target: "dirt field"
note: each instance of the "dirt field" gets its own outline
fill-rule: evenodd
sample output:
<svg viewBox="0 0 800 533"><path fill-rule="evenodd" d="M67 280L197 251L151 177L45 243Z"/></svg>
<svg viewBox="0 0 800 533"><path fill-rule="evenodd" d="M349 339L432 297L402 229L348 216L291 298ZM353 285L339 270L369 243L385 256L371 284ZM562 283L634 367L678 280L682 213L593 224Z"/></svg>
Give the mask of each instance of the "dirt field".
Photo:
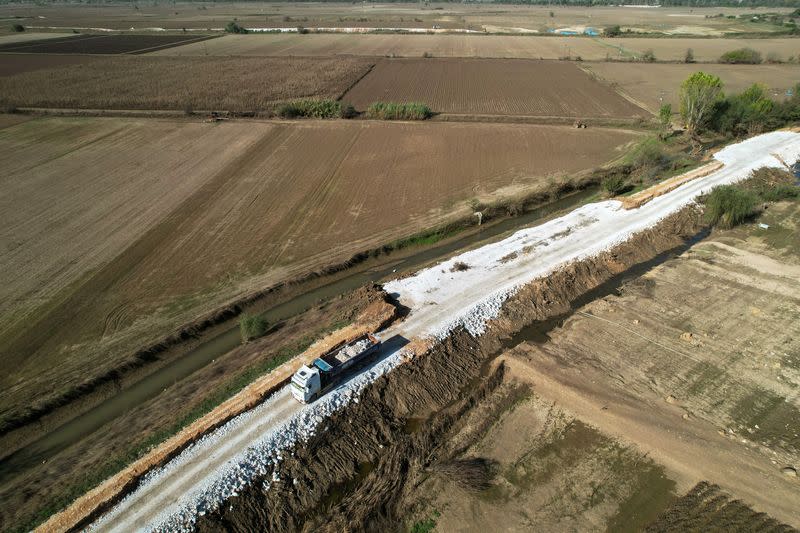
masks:
<svg viewBox="0 0 800 533"><path fill-rule="evenodd" d="M34 54L0 54L0 77L8 76L36 70L47 69L74 65L96 61L101 59L94 56L80 55L56 55Z"/></svg>
<svg viewBox="0 0 800 533"><path fill-rule="evenodd" d="M200 35L184 36L178 35L75 35L67 37L43 40L0 44L0 52L29 53L61 54L138 54L205 40L211 37Z"/></svg>
<svg viewBox="0 0 800 533"><path fill-rule="evenodd" d="M350 102L359 110L365 110L373 101L398 102L417 101L426 103L436 112L467 114L484 114L589 118L601 117L618 118L648 115L645 111L621 97L612 90L590 79L572 63L519 60L498 60L398 59L380 61L371 72L344 95L343 101Z"/></svg>
<svg viewBox="0 0 800 533"><path fill-rule="evenodd" d="M87 369L101 374L130 358L130 350L232 297L350 257L354 253L440 223L452 213L467 214L466 200L551 188L566 174L592 168L621 154L615 148L637 137L626 131L532 126L329 122L221 124L107 119L38 119L0 130L7 176L2 240L6 249L1 270L9 273L2 293L4 315L14 318L3 322L3 360L19 371L5 377L2 413L5 420L90 377Z"/></svg>
<svg viewBox="0 0 800 533"><path fill-rule="evenodd" d="M370 60L358 58L183 58L115 57L111 58L95 58L91 63L36 71L0 79L0 97L17 106L93 109L166 109L183 111L188 107L201 110L253 111L269 109L279 102L303 97L338 98L374 64ZM62 56L46 56L48 61L54 57L56 64ZM0 66L4 57L17 57L0 55ZM22 69L29 63L24 59ZM16 59L9 68L19 63Z"/></svg>
<svg viewBox="0 0 800 533"><path fill-rule="evenodd" d="M158 52L154 55L206 55L307 56L352 55L384 57L388 56L420 58L426 53L436 57L465 57L555 59L567 56L599 60L606 58L608 48L589 38L476 35L425 35L377 34L355 35L331 34L260 34L247 35L229 35L202 43L192 44Z"/></svg>
<svg viewBox="0 0 800 533"><path fill-rule="evenodd" d="M469 490L459 478L443 469L427 478L417 490L418 509L407 522L411 525L434 519L438 531L523 531L528 530L557 531L637 531L655 518L674 498L675 483L666 476L664 469L634 447L617 441L588 426L550 401L537 396L533 391L509 378L506 385L496 392L471 414L465 428L491 424L489 429L472 442L461 457L461 461L480 458L490 462L496 475L486 491ZM468 431L463 431L455 440L467 439Z"/></svg>
<svg viewBox="0 0 800 533"><path fill-rule="evenodd" d="M581 308L543 344L526 343L518 349L534 390L545 398L552 399L600 429L638 444L676 480L682 492L703 479L717 484L737 498L790 524L797 525L797 481L783 472L786 467L797 468L800 463L799 411L795 391L798 374L797 348L800 284L797 231L800 209L796 203L773 206L761 220L771 226L765 231L752 224L742 229L716 234L642 277L623 286L618 295L610 296Z"/></svg>
<svg viewBox="0 0 800 533"><path fill-rule="evenodd" d="M213 5L177 2L169 5L145 5L114 4L101 6L79 5L38 6L13 4L0 6L0 17L22 17L19 22L33 29L37 27L74 28L98 27L122 30L156 28L179 30L183 28L192 29L221 28L234 17L247 27L294 27L298 26L353 27L418 27L467 28L497 32L542 31L586 26L598 28L616 24L637 31L702 35L761 31L766 32L777 31L776 26L747 19L706 18L720 13L737 16L766 10L755 8L660 8L578 7L464 4L394 4L262 3L242 2ZM770 12L789 12L787 8L769 8Z"/></svg>
<svg viewBox="0 0 800 533"><path fill-rule="evenodd" d="M678 96L680 85L689 75L700 70L717 75L723 80L725 93L740 92L755 83L760 83L768 86L770 95L776 99L784 98L788 90L800 82L800 65L728 65L644 64L633 66L623 63L593 63L582 65L582 68L595 75L601 80L617 87L651 111L657 112L662 103L671 103L674 111L678 112Z"/></svg>

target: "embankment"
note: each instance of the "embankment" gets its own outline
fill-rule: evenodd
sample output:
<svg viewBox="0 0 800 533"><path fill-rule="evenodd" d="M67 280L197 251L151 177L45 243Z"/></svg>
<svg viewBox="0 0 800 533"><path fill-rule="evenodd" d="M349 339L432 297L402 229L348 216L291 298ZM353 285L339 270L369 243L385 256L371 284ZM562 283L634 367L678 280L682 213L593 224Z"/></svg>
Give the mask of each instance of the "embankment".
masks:
<svg viewBox="0 0 800 533"><path fill-rule="evenodd" d="M439 459L434 452L437 441L482 392L490 390L500 375L486 371L487 365L500 350L505 338L529 324L564 314L580 296L614 279L634 265L647 261L684 243L702 228L699 212L691 206L669 217L653 228L638 234L626 242L593 258L572 264L521 289L504 306L501 314L482 337L473 337L461 329L429 351L394 370L389 378L381 378L368 388L358 403L331 417L305 446L299 447L280 465L280 480L264 490L262 482L255 482L220 510L198 519L197 526L199 531L240 530L368 530L381 527L395 529L405 513L403 492L413 489L414 479Z"/></svg>

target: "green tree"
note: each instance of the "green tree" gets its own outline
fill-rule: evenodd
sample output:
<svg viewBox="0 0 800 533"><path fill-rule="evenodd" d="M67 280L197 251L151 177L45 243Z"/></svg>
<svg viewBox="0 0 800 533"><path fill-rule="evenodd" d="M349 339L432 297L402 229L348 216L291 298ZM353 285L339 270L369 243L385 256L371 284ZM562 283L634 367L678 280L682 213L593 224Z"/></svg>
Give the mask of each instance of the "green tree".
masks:
<svg viewBox="0 0 800 533"><path fill-rule="evenodd" d="M689 76L682 84L680 90L680 113L688 133L693 136L702 128L709 119L712 111L717 103L723 96L722 90L723 84L719 77L700 71Z"/></svg>
<svg viewBox="0 0 800 533"><path fill-rule="evenodd" d="M614 25L612 26L606 27L604 30L604 34L609 37L615 37L621 35L622 31L619 25Z"/></svg>
<svg viewBox="0 0 800 533"><path fill-rule="evenodd" d="M662 127L667 128L671 122L672 114L672 108L671 104L667 103L660 106L659 112L659 119Z"/></svg>
<svg viewBox="0 0 800 533"><path fill-rule="evenodd" d="M235 20L227 23L225 30L228 33L243 34L248 33L248 30L239 24Z"/></svg>

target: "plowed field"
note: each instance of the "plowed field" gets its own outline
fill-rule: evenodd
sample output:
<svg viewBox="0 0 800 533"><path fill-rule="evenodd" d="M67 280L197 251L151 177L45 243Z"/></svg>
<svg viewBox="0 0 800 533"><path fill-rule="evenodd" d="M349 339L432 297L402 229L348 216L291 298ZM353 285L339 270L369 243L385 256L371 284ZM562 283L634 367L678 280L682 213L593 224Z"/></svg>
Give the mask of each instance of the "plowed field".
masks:
<svg viewBox="0 0 800 533"><path fill-rule="evenodd" d="M595 167L620 155L616 148L636 138L636 134L620 130L493 124L393 124L376 122L228 123L211 124L183 121L48 118L34 120L0 129L0 164L5 171L0 200L0 269L4 274L1 295L0 359L8 370L1 379L0 422L124 362L137 349L233 297L319 267L348 259L354 254L442 222L454 213L467 215L469 199L553 188L567 174Z"/></svg>
<svg viewBox="0 0 800 533"><path fill-rule="evenodd" d="M135 56L96 57L92 56L35 54L26 55L0 54L0 75L7 67L13 75L15 69L40 68L34 72L26 72L0 79L0 99L8 101L19 107L43 107L109 109L156 109L183 110L189 108L208 110L253 111L267 109L279 102L296 98L337 98L372 67L373 61L365 58L278 58L254 57L232 58L210 57L178 58ZM63 66L67 59L71 62L91 63ZM47 63L61 68L47 69Z"/></svg>
<svg viewBox="0 0 800 533"><path fill-rule="evenodd" d="M572 63L522 60L442 59L398 59L382 61L344 96L343 100L362 110L377 101L417 101L426 103L436 112L467 114L518 115L548 117L628 117L649 114L626 100L609 88L593 80Z"/></svg>
<svg viewBox="0 0 800 533"><path fill-rule="evenodd" d="M75 35L67 37L21 42L0 43L0 52L31 53L60 54L115 54L142 53L177 46L183 43L199 42L214 37L199 35L188 36L182 35Z"/></svg>
<svg viewBox="0 0 800 533"><path fill-rule="evenodd" d="M604 59L609 49L591 38L481 35L421 35L381 34L352 35L340 34L254 34L250 35L230 35L204 42L182 46L157 52L157 55L208 55L315 56L340 55L420 57L426 52L436 57L482 57L505 58L556 59L566 56L580 56L584 59Z"/></svg>

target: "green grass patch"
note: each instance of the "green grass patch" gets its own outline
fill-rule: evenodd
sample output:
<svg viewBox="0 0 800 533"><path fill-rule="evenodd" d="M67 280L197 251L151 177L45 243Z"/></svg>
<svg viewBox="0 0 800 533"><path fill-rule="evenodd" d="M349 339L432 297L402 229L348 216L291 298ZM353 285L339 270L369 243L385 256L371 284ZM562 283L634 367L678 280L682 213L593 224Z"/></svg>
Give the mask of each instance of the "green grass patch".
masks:
<svg viewBox="0 0 800 533"><path fill-rule="evenodd" d="M433 114L430 108L425 104L412 102L412 103L377 102L370 105L367 111L367 117L371 119L388 120L424 120L430 118Z"/></svg>
<svg viewBox="0 0 800 533"><path fill-rule="evenodd" d="M723 185L715 187L705 198L704 202L706 209L705 213L707 221L712 225L727 228L731 228L744 222L755 214L758 198L754 193L732 185Z"/></svg>
<svg viewBox="0 0 800 533"><path fill-rule="evenodd" d="M283 118L316 118L320 119L341 118L343 113L341 104L337 101L329 99L307 99L294 101L281 105L277 110L277 114Z"/></svg>
<svg viewBox="0 0 800 533"><path fill-rule="evenodd" d="M435 531L436 523L436 519L440 517L440 513L435 509L430 517L416 522L411 526L410 531L412 533L430 533Z"/></svg>
<svg viewBox="0 0 800 533"><path fill-rule="evenodd" d="M245 343L260 337L266 334L268 327L268 322L262 316L255 314L255 315L244 313L239 317L239 325L242 341Z"/></svg>

